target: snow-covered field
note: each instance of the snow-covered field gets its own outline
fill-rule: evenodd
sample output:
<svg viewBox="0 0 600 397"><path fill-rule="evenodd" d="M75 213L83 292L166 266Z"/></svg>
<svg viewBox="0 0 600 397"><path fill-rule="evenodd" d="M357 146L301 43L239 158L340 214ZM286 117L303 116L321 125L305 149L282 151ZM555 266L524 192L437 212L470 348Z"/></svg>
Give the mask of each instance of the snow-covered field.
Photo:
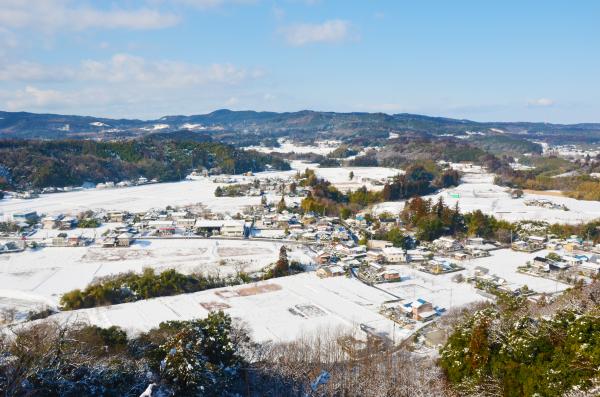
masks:
<svg viewBox="0 0 600 397"><path fill-rule="evenodd" d="M401 174L405 171L399 169L384 167L338 167L334 168L315 168L315 171L318 176L329 181L335 186L342 191L355 190L365 185L368 189L375 190L379 190L383 189L383 185L374 185L371 180L379 180ZM352 180L349 178L351 171L354 175Z"/></svg>
<svg viewBox="0 0 600 397"><path fill-rule="evenodd" d="M300 145L283 139L279 139L280 146L278 147L252 146L246 147L247 150L254 150L266 153L276 152L281 153L299 153L297 154L313 153L322 155L326 155L332 152L340 145L340 141L316 141L314 145Z"/></svg>
<svg viewBox="0 0 600 397"><path fill-rule="evenodd" d="M143 211L153 208L164 208L168 206L181 206L202 203L214 212L218 212L234 214L242 211L246 207L260 204L260 197L215 197L214 192L217 186L225 186L225 184L217 183L206 177L193 177L192 179L179 182L150 184L123 188L105 189L91 189L64 193L44 194L34 199L21 199L11 198L0 201L0 219L10 219L12 214L31 211L36 211L40 214L77 214L86 210L112 210ZM364 185L372 189L381 189L382 185L376 186L364 178L380 179L398 174L401 170L382 167L363 167L317 168L319 165L295 161L291 163L293 169L289 171L277 171L261 172L251 177L239 175L233 176L237 183L249 183L255 178L281 178L292 177L298 170L303 171L307 168L314 169L320 177L326 178L341 190L356 189ZM287 203L300 200L297 198L286 198ZM348 178L351 170L355 175L352 181ZM268 196L269 200L279 200L277 196Z"/></svg>
<svg viewBox="0 0 600 397"><path fill-rule="evenodd" d="M215 197L214 192L218 186L225 186L226 184L213 182L211 178L203 177L192 177L192 179L179 182L151 184L121 188L107 189L90 189L71 192L50 194L42 194L39 198L31 199L21 199L11 198L0 201L0 217L9 218L14 213L36 211L40 214L76 214L85 210L95 210L99 209L110 210L143 211L155 208L164 208L168 206L182 206L202 203L215 212L224 212L234 214L241 211L246 207L260 204L260 197ZM292 167L298 167L288 171L274 171L257 173L255 177L262 178L292 177L298 169L313 168L314 164L306 164L299 162L292 162ZM249 183L255 178L238 175L233 178L239 183Z"/></svg>
<svg viewBox="0 0 600 397"><path fill-rule="evenodd" d="M154 299L112 306L68 312L63 312L51 317L59 321L81 321L108 327L114 325L120 326L132 333L145 331L166 320L182 320L206 317L211 309L221 309L235 318L240 319L248 325L254 339L258 341L291 341L305 334L312 334L321 330L344 329L356 329L361 323L371 327L377 332L398 340L408 336L410 332L399 327L378 313L381 304L393 297L383 292L365 285L358 280L341 277L320 279L313 273L304 273L299 275L280 278L254 284L204 291L196 293Z"/></svg>
<svg viewBox="0 0 600 397"><path fill-rule="evenodd" d="M132 271L140 272L146 267L161 271L172 268L184 273L200 272L207 273L232 274L239 270L250 272L259 270L277 260L281 243L241 240L170 239L166 240L139 240L129 248L71 247L49 247L12 254L0 254L0 307L16 304L22 306L36 307L43 303L55 306L63 293L76 288L82 288L98 277ZM307 264L311 263L312 252L303 247L293 246L289 254L290 258Z"/></svg>
<svg viewBox="0 0 600 397"><path fill-rule="evenodd" d="M488 300L467 283L456 283L450 280L456 273L435 276L418 271L407 265L397 265L404 276L410 276L406 281L378 285L381 290L367 286L354 278L340 277L320 279L313 272L256 283L169 297L165 297L113 306L59 313L51 318L61 322L80 321L106 327L116 325L132 333L143 332L166 320L182 320L205 317L210 310L222 310L246 323L257 341L288 341L309 333L341 328L355 331L361 323L371 327L378 333L400 340L412 332L399 327L379 314L378 310L383 303L397 297L410 300L423 298L440 307L451 308L474 302ZM519 286L525 285L538 292L552 293L566 289L567 285L545 279L517 273L515 269L536 255L505 250L493 251L492 257L473 260L462 264L467 269L461 272L465 276L472 273L476 265L488 268L490 273L505 278L510 285Z"/></svg>
<svg viewBox="0 0 600 397"><path fill-rule="evenodd" d="M424 197L436 200L441 196L447 204L454 206L457 201L460 209L466 212L480 210L485 213L507 221L534 220L573 224L589 221L600 218L600 202L578 200L566 197L554 196L550 198L546 195L525 193L522 198L512 199L506 188L493 184L494 175L486 173L467 173L463 178L463 183L456 187L443 190L436 194ZM532 199L548 199L557 204L563 204L570 210L554 209L525 205L525 201ZM376 205L373 210L377 213L388 212L397 213L403 209L404 201L397 202L387 202Z"/></svg>
<svg viewBox="0 0 600 397"><path fill-rule="evenodd" d="M7 216L15 213L31 211L50 214L61 213L77 214L82 211L99 209L112 210L142 211L154 208L164 208L169 205L176 206L201 203L208 206L215 212L238 212L248 205L260 205L260 197L215 197L214 192L217 186L222 185L214 183L209 178L203 178L198 180L146 185L115 189L106 189L102 190L94 189L73 192L41 195L39 198L27 200L21 199L13 199L3 200L0 204L0 212Z"/></svg>

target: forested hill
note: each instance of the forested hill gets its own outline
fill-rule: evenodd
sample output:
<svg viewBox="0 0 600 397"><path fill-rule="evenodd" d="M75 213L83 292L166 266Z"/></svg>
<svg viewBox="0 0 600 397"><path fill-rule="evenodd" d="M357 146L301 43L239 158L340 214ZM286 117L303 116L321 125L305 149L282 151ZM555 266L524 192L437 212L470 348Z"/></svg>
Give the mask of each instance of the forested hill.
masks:
<svg viewBox="0 0 600 397"><path fill-rule="evenodd" d="M197 142L165 139L161 136L118 141L104 142L85 140L0 140L0 189L13 189L40 188L50 186L78 186L86 182L118 181L137 178L143 176L149 179L157 178L160 182L181 180L193 169L214 169L214 172L235 173L263 171L268 167L276 169L289 169L289 164L281 159L253 151L244 151L225 144L210 142Z"/></svg>
<svg viewBox="0 0 600 397"><path fill-rule="evenodd" d="M392 133L411 135L446 135L465 136L469 133L518 135L534 139L546 138L555 142L600 142L600 123L576 124L571 125L521 122L482 122L409 114L359 113L345 113L310 111L287 112L283 113L268 112L219 110L208 114L184 116L180 115L168 116L153 120L119 119L50 114L38 114L22 112L0 112L0 138L25 139L29 138L56 139L72 138L77 139L102 139L107 140L143 136L158 132L163 133L186 130L211 136L216 140L240 145L257 143L266 138L285 137L309 141L316 138L350 140L360 136L366 139L385 139Z"/></svg>

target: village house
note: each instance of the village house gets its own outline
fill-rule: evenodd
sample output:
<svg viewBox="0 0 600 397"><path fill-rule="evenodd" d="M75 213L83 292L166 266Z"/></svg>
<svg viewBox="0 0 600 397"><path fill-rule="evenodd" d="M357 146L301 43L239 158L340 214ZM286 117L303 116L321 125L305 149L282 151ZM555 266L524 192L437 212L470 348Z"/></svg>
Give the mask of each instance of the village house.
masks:
<svg viewBox="0 0 600 397"><path fill-rule="evenodd" d="M245 222L241 220L226 220L223 224L221 231L221 235L229 237L245 237L245 228L246 230Z"/></svg>
<svg viewBox="0 0 600 397"><path fill-rule="evenodd" d="M115 244L120 247L129 247L131 244L133 240L133 235L130 233L125 232L118 235L115 240Z"/></svg>
<svg viewBox="0 0 600 397"><path fill-rule="evenodd" d="M227 237L244 237L246 232L245 222L242 220L214 220L198 219L194 226L198 234L207 236L216 235L221 235Z"/></svg>
<svg viewBox="0 0 600 397"><path fill-rule="evenodd" d="M455 271L460 269L459 267L447 260L443 258L434 258L425 263L420 269L429 273L436 274L441 274Z"/></svg>
<svg viewBox="0 0 600 397"><path fill-rule="evenodd" d="M111 248L116 247L117 243L116 236L112 235L108 235L104 237L101 242L101 246L104 248Z"/></svg>
<svg viewBox="0 0 600 397"><path fill-rule="evenodd" d="M546 258L538 256L535 256L532 262L532 266L537 269L541 271L549 271L549 264L550 260Z"/></svg>
<svg viewBox="0 0 600 397"><path fill-rule="evenodd" d="M415 249L413 250L407 250L407 261L410 262L423 262L430 258L431 258L432 254L428 251L425 251L421 249Z"/></svg>
<svg viewBox="0 0 600 397"><path fill-rule="evenodd" d="M176 232L175 222L171 220L154 220L148 222L148 227L157 231L159 235L163 236L172 235Z"/></svg>
<svg viewBox="0 0 600 397"><path fill-rule="evenodd" d="M463 247L455 239L446 236L442 236L432 242L433 246L437 249L441 251L448 252L459 251Z"/></svg>
<svg viewBox="0 0 600 397"><path fill-rule="evenodd" d="M389 282L390 281L401 281L402 277L401 278L401 273L397 270L389 269L385 269L381 274L384 280Z"/></svg>
<svg viewBox="0 0 600 397"><path fill-rule="evenodd" d="M58 221L58 228L61 230L69 230L75 228L77 225L77 220L75 217L69 216L65 216L67 217L64 217Z"/></svg>
<svg viewBox="0 0 600 397"><path fill-rule="evenodd" d="M193 218L176 218L175 223L176 227L183 229L194 229L195 224L197 219Z"/></svg>
<svg viewBox="0 0 600 397"><path fill-rule="evenodd" d="M431 303L421 298L419 298L414 301L403 304L403 310L411 317L415 320L420 321L426 321L430 320L435 317L436 313Z"/></svg>
<svg viewBox="0 0 600 397"><path fill-rule="evenodd" d="M368 250L366 254L366 259L372 261L379 262L383 262L385 259L382 251L380 250Z"/></svg>
<svg viewBox="0 0 600 397"><path fill-rule="evenodd" d="M325 264L329 263L329 262L331 258L331 254L323 250L322 250L316 253L316 259L317 263L322 265Z"/></svg>
<svg viewBox="0 0 600 397"><path fill-rule="evenodd" d="M125 217L125 213L118 211L108 211L107 216L108 222L116 223L120 223L124 221Z"/></svg>
<svg viewBox="0 0 600 397"><path fill-rule="evenodd" d="M57 247L64 247L68 246L68 237L66 233L59 233L59 234L53 237L52 236L51 242L52 240L52 246Z"/></svg>
<svg viewBox="0 0 600 397"><path fill-rule="evenodd" d="M464 252L460 251L456 251L451 254L451 257L454 259L462 261L462 260L466 260L468 257L468 255Z"/></svg>
<svg viewBox="0 0 600 397"><path fill-rule="evenodd" d="M394 247L386 247L381 250L385 261L389 263L400 263L407 262L407 257L406 253L403 249Z"/></svg>
<svg viewBox="0 0 600 397"><path fill-rule="evenodd" d="M59 227L60 223L60 222L64 217L61 213L60 215L52 216L45 216L42 220L42 228L45 229L55 229Z"/></svg>
<svg viewBox="0 0 600 397"><path fill-rule="evenodd" d="M367 248L371 250L380 250L384 248L391 247L393 246L391 242L384 240L368 240L367 243Z"/></svg>
<svg viewBox="0 0 600 397"><path fill-rule="evenodd" d="M331 265L333 266L325 266L320 268L316 271L316 275L321 278L334 277L339 276L343 276L345 273L344 269L340 266L336 265Z"/></svg>

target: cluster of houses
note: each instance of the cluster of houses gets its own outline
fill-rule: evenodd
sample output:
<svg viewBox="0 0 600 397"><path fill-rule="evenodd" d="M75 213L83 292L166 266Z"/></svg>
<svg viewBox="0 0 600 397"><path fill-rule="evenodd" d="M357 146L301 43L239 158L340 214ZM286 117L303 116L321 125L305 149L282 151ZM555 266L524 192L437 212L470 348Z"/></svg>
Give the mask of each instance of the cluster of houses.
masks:
<svg viewBox="0 0 600 397"><path fill-rule="evenodd" d="M443 236L426 245L434 252L440 255L454 259L459 261L469 259L485 257L490 256L490 251L502 248L502 245L497 242L491 242L479 237L471 237L462 242L448 236Z"/></svg>
<svg viewBox="0 0 600 397"><path fill-rule="evenodd" d="M511 248L515 251L527 252L531 253L545 249L547 240L546 237L535 235L531 235L529 236L525 236L519 240L511 242Z"/></svg>
<svg viewBox="0 0 600 397"><path fill-rule="evenodd" d="M11 192L10 194L13 198L24 199L29 199L38 198L40 194L46 194L79 191L87 189L105 189L118 188L142 185L153 183L158 183L157 179L149 180L145 177L142 176L134 180L126 180L115 183L111 181L96 184L90 182L86 182L81 186L47 187L40 189L33 189L16 192Z"/></svg>
<svg viewBox="0 0 600 397"><path fill-rule="evenodd" d="M395 265L414 264L418 270L435 275L455 272L465 269L458 264L463 260L482 257L490 255L490 251L500 248L500 244L486 241L481 238L471 238L461 242L449 237L442 237L428 244L424 244L412 249L406 249L393 246L391 242L383 240L368 240L366 247L356 245L352 239L344 240L338 240L338 244L323 245L323 249L317 253L317 263L320 267L317 274L322 277L328 277L345 274L351 269L357 269L357 276L370 284L401 281L407 278L402 275L401 268Z"/></svg>
<svg viewBox="0 0 600 397"><path fill-rule="evenodd" d="M286 195L292 197L305 197L309 191L306 187L296 186L293 191L289 189L291 179L282 177L260 178L253 178L247 179L240 177L221 175L210 178L213 183L225 184L229 185L226 189L232 189L236 191L236 195L243 196L262 196L266 194L279 195L285 192ZM253 176L251 172L244 174L245 177Z"/></svg>
<svg viewBox="0 0 600 397"><path fill-rule="evenodd" d="M151 183L157 183L158 181L157 179L153 179L149 180L145 177L141 176L135 180L124 180L116 183L111 181L96 184L95 187L97 189L106 189L119 188L135 186L143 185Z"/></svg>
<svg viewBox="0 0 600 397"><path fill-rule="evenodd" d="M587 277L594 277L600 274L600 244L595 245L588 241L585 241L578 236L574 235L564 239L540 236L530 236L523 239L512 244L512 248L516 250L530 252L536 252L542 250L547 250L553 253L545 257L537 256L531 261L520 269L522 271L533 272L537 275L551 275L554 273L568 273L564 276L572 275L576 275Z"/></svg>
<svg viewBox="0 0 600 397"><path fill-rule="evenodd" d="M493 299L495 298L495 292L503 292L517 296L519 295L524 296L528 296L536 293L525 285L518 285L513 283L509 283L506 279L494 274L491 274L488 268L481 266L477 266L471 275L467 278L467 282L473 283L481 295Z"/></svg>
<svg viewBox="0 0 600 397"><path fill-rule="evenodd" d="M53 216L49 215L42 218L41 223L43 229L53 229L68 230L72 229L76 227L78 222L76 218L71 216L66 216L62 214L60 214Z"/></svg>
<svg viewBox="0 0 600 397"><path fill-rule="evenodd" d="M537 256L530 261L524 266L518 269L520 271L568 282L574 282L581 278L591 278L600 276L600 255L595 253L569 253L561 252L554 255L549 255L545 257Z"/></svg>

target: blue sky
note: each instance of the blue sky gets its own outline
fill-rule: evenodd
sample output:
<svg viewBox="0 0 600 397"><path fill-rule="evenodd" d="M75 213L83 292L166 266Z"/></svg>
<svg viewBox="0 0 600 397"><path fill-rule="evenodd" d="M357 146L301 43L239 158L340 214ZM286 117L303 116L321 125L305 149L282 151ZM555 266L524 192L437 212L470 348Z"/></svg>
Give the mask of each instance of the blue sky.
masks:
<svg viewBox="0 0 600 397"><path fill-rule="evenodd" d="M136 0L114 1L39 0L0 0L0 109L136 118L154 118L169 114L199 114L222 108L285 111L305 110L406 112L481 120L572 122L600 122L600 1L457 1L199 0Z"/></svg>

